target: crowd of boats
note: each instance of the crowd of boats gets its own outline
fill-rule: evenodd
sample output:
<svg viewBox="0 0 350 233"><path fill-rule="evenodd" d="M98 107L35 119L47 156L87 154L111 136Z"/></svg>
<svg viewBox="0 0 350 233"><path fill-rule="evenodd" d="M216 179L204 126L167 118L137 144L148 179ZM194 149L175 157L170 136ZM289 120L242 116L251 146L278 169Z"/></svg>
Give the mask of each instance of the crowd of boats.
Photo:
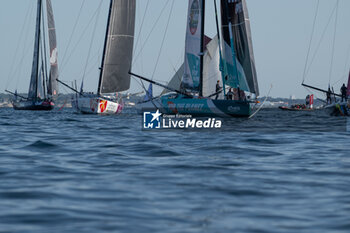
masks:
<svg viewBox="0 0 350 233"><path fill-rule="evenodd" d="M28 95L24 96L14 91L5 90L14 96L13 107L17 110L51 110L55 107L55 103L60 85L70 89L74 94L72 101L72 106L77 112L91 114L117 114L122 112L125 103L123 92L129 90L132 76L143 81L150 82L144 100L135 105L139 112L157 110L167 114L177 113L197 116L250 117L261 103L257 99L259 95L259 90L253 48L250 24L246 0L238 0L232 1L220 0L219 8L215 0L216 29L218 34L213 38L208 38L205 34L205 0L188 0L188 13L185 46L185 51L183 64L166 86L140 74L133 73L132 62L135 32L136 0L110 0L109 10L102 58L96 93L87 93L76 85L70 85L60 80L58 72L58 62L55 23L51 0L37 0L37 11L33 60ZM348 99L350 95L350 73L349 82L339 95L330 89L325 91L302 83L307 87L326 93L328 97L324 107L332 115L349 115L350 103ZM281 108L282 110L299 111L309 111L313 110L314 95L309 95L305 104ZM153 84L165 88L159 96L153 96ZM43 15L47 15L47 25L44 25ZM49 53L45 53L48 46ZM342 97L341 101L336 97ZM220 19L218 12L220 9Z"/></svg>

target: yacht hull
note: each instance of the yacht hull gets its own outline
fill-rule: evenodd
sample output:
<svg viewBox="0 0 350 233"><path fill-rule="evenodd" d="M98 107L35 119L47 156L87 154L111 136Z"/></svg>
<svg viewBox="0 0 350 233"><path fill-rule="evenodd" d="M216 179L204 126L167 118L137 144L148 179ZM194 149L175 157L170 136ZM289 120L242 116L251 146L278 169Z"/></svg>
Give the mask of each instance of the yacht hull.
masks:
<svg viewBox="0 0 350 233"><path fill-rule="evenodd" d="M350 116L350 102L340 102L342 103L337 103L328 105L324 108L327 113L332 116Z"/></svg>
<svg viewBox="0 0 350 233"><path fill-rule="evenodd" d="M36 102L30 101L21 101L19 102L13 102L13 108L16 110L21 110L40 111L49 111L54 109L54 103L51 101L34 101Z"/></svg>
<svg viewBox="0 0 350 233"><path fill-rule="evenodd" d="M203 117L223 117L227 118L232 117L249 117L252 113L252 103L248 101L222 100L215 100L208 98L165 98L161 97L161 98L151 101L139 103L137 107L138 113L141 113L147 111L154 111L158 109L164 114L186 114L194 116Z"/></svg>
<svg viewBox="0 0 350 233"><path fill-rule="evenodd" d="M72 100L72 106L77 112L85 114L98 114L109 115L121 113L123 108L123 103L118 103L114 101L105 99L106 98L100 97L79 97L77 98Z"/></svg>

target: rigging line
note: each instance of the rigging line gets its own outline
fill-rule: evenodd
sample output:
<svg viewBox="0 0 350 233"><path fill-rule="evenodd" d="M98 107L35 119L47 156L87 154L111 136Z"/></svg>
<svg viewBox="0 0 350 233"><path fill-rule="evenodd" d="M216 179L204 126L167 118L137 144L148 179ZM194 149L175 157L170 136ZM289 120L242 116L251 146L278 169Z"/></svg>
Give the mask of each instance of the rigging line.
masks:
<svg viewBox="0 0 350 233"><path fill-rule="evenodd" d="M306 76L308 76L308 74L310 71L312 65L315 59L321 45L328 28L331 22L331 20L333 16L334 15L336 10L336 5L333 9L328 21L324 30L322 33L321 37L317 46L314 54L307 70Z"/></svg>
<svg viewBox="0 0 350 233"><path fill-rule="evenodd" d="M44 29L46 29L45 24L45 14L43 9L42 14L42 39L43 45L40 46L44 48L43 49L44 57L41 59L44 59L44 74L45 72L43 79L45 79L47 83L45 84L48 84L48 71L47 52L47 47L46 38L45 40L46 34L49 38L49 32Z"/></svg>
<svg viewBox="0 0 350 233"><path fill-rule="evenodd" d="M349 68L348 65L350 65L349 63L350 59L350 46L349 44L349 48L348 48L346 57L345 62L344 73L348 74L346 73L349 72Z"/></svg>
<svg viewBox="0 0 350 233"><path fill-rule="evenodd" d="M335 51L336 36L337 32L338 13L339 11L339 0L337 0L336 5L336 11L335 24L333 37L333 41L332 52L331 61L329 77L329 84L330 84L332 76L333 70L334 57Z"/></svg>
<svg viewBox="0 0 350 233"><path fill-rule="evenodd" d="M88 71L87 70L86 76L88 76L97 68L95 67L99 67L99 63L101 62L101 58L102 52L101 52L103 45L102 45L98 51L97 51L93 57L92 55L90 60L89 58L89 63L90 65L92 61L93 62L91 66ZM92 59L95 58L95 61Z"/></svg>
<svg viewBox="0 0 350 233"><path fill-rule="evenodd" d="M175 76L176 75L176 76L179 80L181 83L181 79L178 74L177 76L176 74L179 72L177 71L181 68L180 66L177 70L176 67L177 66L174 66L170 60L169 58L169 62L172 67L174 72L173 76ZM166 83L169 84L171 80L168 82Z"/></svg>
<svg viewBox="0 0 350 233"><path fill-rule="evenodd" d="M267 95L264 101L258 109L258 110L251 115L248 119L250 119L254 117L259 111L260 113L260 111L263 107L269 97L270 94L273 87L273 86L272 84Z"/></svg>
<svg viewBox="0 0 350 233"><path fill-rule="evenodd" d="M89 48L88 53L88 54L84 70L82 78L82 84L84 81L87 68L90 58L92 47L92 46L94 42L95 36L99 19L100 12L103 1L101 1L98 8L98 14L96 15L96 19L93 30Z"/></svg>
<svg viewBox="0 0 350 233"><path fill-rule="evenodd" d="M43 37L41 37L40 40L40 47L39 51L40 49L41 61L41 66L40 73L42 73L37 75L41 75L43 83L42 82L44 93L45 98L46 98L46 94L45 89L46 89L45 84L46 79L45 74L44 60L45 56L43 50L44 52L43 45ZM39 84L40 83L37 83L37 87Z"/></svg>
<svg viewBox="0 0 350 233"><path fill-rule="evenodd" d="M141 83L141 81L140 81L134 77L132 75L131 77L135 82L141 86L142 86Z"/></svg>
<svg viewBox="0 0 350 233"><path fill-rule="evenodd" d="M317 18L319 9L320 0L317 0L317 4L316 11L313 24L311 36L309 44L309 46L306 59L305 65L303 73L303 79L302 83L304 83L305 82L307 66L308 64L309 57L311 50L312 43L314 35L316 23Z"/></svg>
<svg viewBox="0 0 350 233"><path fill-rule="evenodd" d="M151 79L153 79L157 69L159 62L159 61L162 51L166 37L168 31L169 25L173 10L175 0L172 0L172 4L170 10L170 12L166 26L165 32L163 37L161 45L157 59L154 70L153 71L153 75L152 73Z"/></svg>
<svg viewBox="0 0 350 233"><path fill-rule="evenodd" d="M147 2L147 4L145 8L144 15L143 15L141 23L139 32L138 33L138 37L135 45L134 54L133 54L134 56L137 49L138 45L140 41L142 31L145 20L145 19L149 5L150 0L149 2L149 0Z"/></svg>
<svg viewBox="0 0 350 233"><path fill-rule="evenodd" d="M144 48L153 32L157 25L160 19L164 12L166 7L170 1L171 0L167 0L161 11L161 12L157 19L153 25L153 26L150 32L146 38L146 39L142 46L140 50L135 57L134 61L133 61L132 65L134 65L136 61L137 61L140 56L140 55L143 51Z"/></svg>
<svg viewBox="0 0 350 233"><path fill-rule="evenodd" d="M76 28L80 19L80 18L82 11L85 1L86 0L82 0L82 1L78 15L75 21L75 23L73 27L73 29L69 38L67 47L66 48L64 54L62 58L62 60L63 62L65 58L67 54L67 53L72 41L74 33L76 30Z"/></svg>
<svg viewBox="0 0 350 233"><path fill-rule="evenodd" d="M77 42L74 46L74 47L68 57L64 64L62 64L61 69L59 73L62 73L69 60L74 53L82 39L89 28L89 27L96 15L99 11L99 9L96 9L96 10L92 16L91 17L87 25L84 29Z"/></svg>
<svg viewBox="0 0 350 233"><path fill-rule="evenodd" d="M99 63L101 60L98 56L97 58L99 59L96 59L95 63L92 64L90 68L86 73L86 76L89 76L96 68L97 66L98 68Z"/></svg>
<svg viewBox="0 0 350 233"><path fill-rule="evenodd" d="M20 60L18 68L19 67L23 67L24 58L29 57L27 56L31 56L33 55L29 54L29 50L32 48L30 46L26 46L26 44L23 44L23 54ZM13 74L15 77L18 74L16 82L16 89L18 86L19 82L22 75L21 75L23 71L22 69L16 69L16 70ZM32 45L34 42L34 38L33 38L30 43Z"/></svg>
<svg viewBox="0 0 350 233"><path fill-rule="evenodd" d="M146 95L149 94L148 91L145 87L143 81L141 80L142 87L146 93ZM155 103L153 101L154 97L153 99L153 92L152 94L152 98L150 98L150 101L155 108L157 109L157 107ZM150 97L149 95L147 96Z"/></svg>
<svg viewBox="0 0 350 233"><path fill-rule="evenodd" d="M337 84L341 81L347 78L348 76L346 75L348 74L344 75L338 80L331 85L331 86L335 86Z"/></svg>
<svg viewBox="0 0 350 233"><path fill-rule="evenodd" d="M12 63L10 67L11 67L8 74L8 79L6 83L6 90L10 84L10 83L13 79L10 78L13 76L15 75L13 74L17 71L13 71L14 69L15 64L19 48L21 44L20 42L23 37L23 35L25 31L28 32L28 30L29 29L25 30L26 24L27 26L29 19L28 21L29 15L31 15L32 14L34 6L30 3L29 3L27 11L25 16L25 20L22 26L20 36L19 36L17 44L13 58L13 59ZM29 6L32 5L32 7ZM30 27L26 27L28 28ZM26 36L25 38L27 38Z"/></svg>

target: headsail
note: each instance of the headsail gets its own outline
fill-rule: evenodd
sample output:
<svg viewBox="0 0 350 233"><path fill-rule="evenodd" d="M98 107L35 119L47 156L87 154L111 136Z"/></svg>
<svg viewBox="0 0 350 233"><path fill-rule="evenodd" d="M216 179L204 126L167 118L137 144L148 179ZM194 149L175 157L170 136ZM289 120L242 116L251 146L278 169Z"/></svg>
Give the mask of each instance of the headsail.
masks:
<svg viewBox="0 0 350 233"><path fill-rule="evenodd" d="M184 72L184 64L181 65L181 66L174 75L170 82L168 84L169 87L176 90L180 90L181 84L181 80L183 76ZM166 94L172 91L169 90L167 89L164 89L161 94L162 95Z"/></svg>
<svg viewBox="0 0 350 233"><path fill-rule="evenodd" d="M200 91L200 86L201 64L201 55L200 57L202 43L201 42L203 39L202 23L202 16L204 4L204 0L189 0L187 25L186 36L185 55L185 59L184 73L182 81L182 87L188 89L196 91Z"/></svg>
<svg viewBox="0 0 350 233"><path fill-rule="evenodd" d="M221 0L222 29L223 37L223 47L224 59L226 63L228 74L225 74L227 79L226 84L233 87L237 87L237 84L243 90L259 95L259 91L254 57L249 18L247 7L246 0ZM235 61L233 57L236 57Z"/></svg>
<svg viewBox="0 0 350 233"><path fill-rule="evenodd" d="M41 32L40 30L41 16L42 0L38 0L37 3L37 8L36 27L34 45L33 63L32 66L31 79L28 94L28 98L33 100L37 98L38 83L39 65L40 36Z"/></svg>
<svg viewBox="0 0 350 233"><path fill-rule="evenodd" d="M206 50L204 54L204 58L203 63L204 61L203 76L203 96L209 96L215 93L216 91L216 85L218 80L222 80L221 76L220 67L220 62L219 47L218 36L216 35L206 46Z"/></svg>
<svg viewBox="0 0 350 233"><path fill-rule="evenodd" d="M131 70L134 36L135 22L136 4L136 0L111 0L111 5L108 25L101 74L99 84L99 93L113 93L128 90L130 86L130 78L129 71Z"/></svg>
<svg viewBox="0 0 350 233"><path fill-rule="evenodd" d="M58 94L58 87L57 83L58 73L58 63L57 58L58 60L57 44L56 33L55 24L52 5L51 0L46 0L47 11L48 25L49 42L50 48L50 75L47 89L48 93L48 95L55 96Z"/></svg>
<svg viewBox="0 0 350 233"><path fill-rule="evenodd" d="M204 51L203 66L203 96L208 96L215 93L215 88L217 80L221 80L221 75L219 67L219 55L218 36L215 36L212 40L208 37L204 37L205 39L206 50ZM176 73L168 84L172 89L181 90L181 79L184 74L184 63L179 69L178 69ZM164 89L161 95L171 92L167 89Z"/></svg>

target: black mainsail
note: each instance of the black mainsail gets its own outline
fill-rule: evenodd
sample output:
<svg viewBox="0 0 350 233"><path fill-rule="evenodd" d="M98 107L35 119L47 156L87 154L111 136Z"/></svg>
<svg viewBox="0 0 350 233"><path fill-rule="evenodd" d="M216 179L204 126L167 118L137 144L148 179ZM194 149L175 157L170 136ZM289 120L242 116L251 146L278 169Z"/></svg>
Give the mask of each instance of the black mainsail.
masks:
<svg viewBox="0 0 350 233"><path fill-rule="evenodd" d="M40 29L41 18L42 0L38 0L37 5L36 27L35 33L34 48L33 60L31 76L30 84L28 94L28 99L35 100L37 99L38 95L38 85L39 67L39 56L40 56L39 52L40 48L40 44L41 28Z"/></svg>
<svg viewBox="0 0 350 233"><path fill-rule="evenodd" d="M236 87L238 86L243 90L259 95L259 90L253 50L251 31L249 17L246 0L221 0L221 8L223 43L223 54L228 73L224 75L227 77L226 84L232 87Z"/></svg>
<svg viewBox="0 0 350 233"><path fill-rule="evenodd" d="M129 72L131 69L134 38L136 7L136 0L111 0L110 7L104 52L103 55L98 91L99 94L105 94L119 92L127 90L130 88L130 76Z"/></svg>

